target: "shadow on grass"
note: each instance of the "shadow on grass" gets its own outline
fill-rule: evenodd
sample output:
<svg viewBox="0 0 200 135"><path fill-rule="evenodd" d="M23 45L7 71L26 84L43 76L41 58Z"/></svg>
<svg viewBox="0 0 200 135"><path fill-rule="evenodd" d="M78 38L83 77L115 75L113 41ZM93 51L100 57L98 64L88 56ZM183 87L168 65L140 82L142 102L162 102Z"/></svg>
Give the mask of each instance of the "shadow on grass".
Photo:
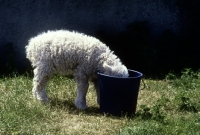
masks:
<svg viewBox="0 0 200 135"><path fill-rule="evenodd" d="M97 116L103 116L108 117L114 119L129 118L129 119L131 118L135 118L135 115L131 115L123 114L119 116L115 115L114 116L110 114L106 114L101 112L99 108L100 107L89 106L87 109L83 110L77 109L75 105L74 106L74 101L69 99L67 100L63 100L56 98L51 98L50 103L51 108L54 109L63 110L69 113L70 114L76 115L80 115Z"/></svg>
<svg viewBox="0 0 200 135"><path fill-rule="evenodd" d="M75 105L74 106L74 101L70 100L71 99L67 100L63 100L56 98L51 98L50 103L51 108L54 109L59 109L69 112L67 113L78 115L83 114L96 116L98 115L102 115L102 113L100 113L99 107L90 107L90 105L87 109L83 110L77 109Z"/></svg>

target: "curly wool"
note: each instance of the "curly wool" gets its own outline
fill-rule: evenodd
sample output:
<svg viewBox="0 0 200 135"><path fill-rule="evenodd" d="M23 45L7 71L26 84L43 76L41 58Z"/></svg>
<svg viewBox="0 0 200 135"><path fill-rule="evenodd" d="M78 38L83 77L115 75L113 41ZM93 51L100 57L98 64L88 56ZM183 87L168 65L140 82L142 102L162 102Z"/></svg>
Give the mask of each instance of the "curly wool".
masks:
<svg viewBox="0 0 200 135"><path fill-rule="evenodd" d="M55 31L50 31L42 33L37 36L30 39L29 43L26 47L26 55L29 60L34 68L33 90L33 94L37 99L42 100L48 100L48 98L45 91L46 83L51 76L55 74L68 75L73 74L77 83L77 87L78 95L76 99L75 104L79 109L84 109L87 107L85 102L85 96L87 92L88 80L91 79L96 85L97 97L98 99L99 94L97 78L96 72L99 71L108 75L123 77L128 77L128 71L126 67L122 64L119 58L104 44L97 39L93 37L88 36L81 33L66 31L68 30L59 30Z"/></svg>

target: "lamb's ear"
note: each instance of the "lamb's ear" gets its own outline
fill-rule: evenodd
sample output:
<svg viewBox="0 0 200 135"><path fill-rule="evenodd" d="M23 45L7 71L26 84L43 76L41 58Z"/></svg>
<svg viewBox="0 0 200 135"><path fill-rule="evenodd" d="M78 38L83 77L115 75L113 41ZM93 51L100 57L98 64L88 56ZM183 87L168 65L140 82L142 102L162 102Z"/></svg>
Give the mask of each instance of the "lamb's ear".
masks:
<svg viewBox="0 0 200 135"><path fill-rule="evenodd" d="M108 64L104 63L103 66L105 69L105 71L110 72L114 71L113 70L113 67L109 66Z"/></svg>

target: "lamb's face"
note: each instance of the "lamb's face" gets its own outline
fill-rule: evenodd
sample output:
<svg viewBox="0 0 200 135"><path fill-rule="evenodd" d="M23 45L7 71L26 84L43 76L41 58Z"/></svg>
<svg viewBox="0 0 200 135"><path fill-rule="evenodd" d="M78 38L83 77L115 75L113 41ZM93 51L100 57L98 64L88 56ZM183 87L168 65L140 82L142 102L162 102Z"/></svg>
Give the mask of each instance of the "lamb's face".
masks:
<svg viewBox="0 0 200 135"><path fill-rule="evenodd" d="M106 64L104 64L104 70L105 68L104 74L117 77L128 77L129 76L128 71L126 67L124 65L120 64L114 66L110 66Z"/></svg>

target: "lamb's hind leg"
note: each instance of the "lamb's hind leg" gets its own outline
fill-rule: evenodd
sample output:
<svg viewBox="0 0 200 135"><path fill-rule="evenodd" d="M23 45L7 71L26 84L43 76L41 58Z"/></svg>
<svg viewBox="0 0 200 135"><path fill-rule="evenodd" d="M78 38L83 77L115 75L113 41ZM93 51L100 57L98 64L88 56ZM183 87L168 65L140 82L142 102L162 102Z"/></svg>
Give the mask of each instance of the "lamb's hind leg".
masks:
<svg viewBox="0 0 200 135"><path fill-rule="evenodd" d="M45 101L43 102L48 102L48 97L46 93L46 85L49 78L49 75L47 71L44 71L46 70L42 68L38 68L38 67L34 69L33 87L32 92L33 96L38 100Z"/></svg>
<svg viewBox="0 0 200 135"><path fill-rule="evenodd" d="M77 86L77 96L75 101L75 105L77 108L82 110L87 108L86 100L86 96L88 89L89 86L88 79L83 78L79 79L81 78L77 79L76 78Z"/></svg>

